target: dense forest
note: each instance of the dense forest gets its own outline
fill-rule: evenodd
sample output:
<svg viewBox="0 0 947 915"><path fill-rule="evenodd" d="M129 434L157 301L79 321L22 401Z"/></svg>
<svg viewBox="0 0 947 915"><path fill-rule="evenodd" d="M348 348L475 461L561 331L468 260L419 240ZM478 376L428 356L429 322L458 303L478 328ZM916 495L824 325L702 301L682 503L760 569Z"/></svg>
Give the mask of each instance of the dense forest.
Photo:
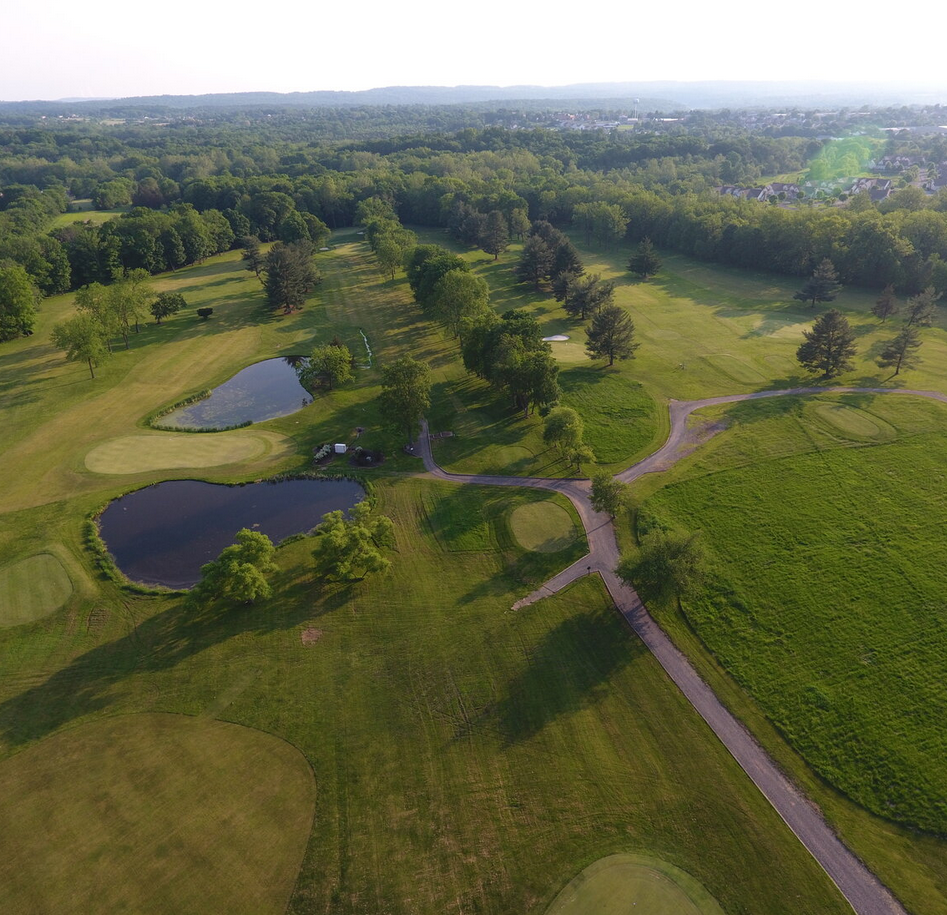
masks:
<svg viewBox="0 0 947 915"><path fill-rule="evenodd" d="M947 159L947 139L934 130L881 130L867 125L937 119L938 110L794 112L772 116L757 112L686 112L672 118L644 115L624 130L595 127L597 112L582 114L590 129L527 125L537 112L454 106L294 109L265 107L238 111L224 109L205 119L189 112L163 120L54 118L21 112L0 123L0 300L28 282L36 295L50 295L118 279L133 270L170 271L244 243L248 237L269 241L324 243L331 229L364 222L382 209L405 226L443 226L463 242L479 246L489 219L496 234L500 217L510 237L521 237L532 222L543 221L604 247L633 246L646 237L659 247L714 262L805 277L827 257L843 283L912 294L931 285L947 289L947 195L922 189L920 180ZM841 169L853 178L884 157L911 165L889 172L895 191L880 203L864 192L820 201L743 200L714 191L720 185L745 185ZM104 223L62 216L81 208L80 203L116 214ZM546 111L542 116L550 125L563 115Z"/></svg>

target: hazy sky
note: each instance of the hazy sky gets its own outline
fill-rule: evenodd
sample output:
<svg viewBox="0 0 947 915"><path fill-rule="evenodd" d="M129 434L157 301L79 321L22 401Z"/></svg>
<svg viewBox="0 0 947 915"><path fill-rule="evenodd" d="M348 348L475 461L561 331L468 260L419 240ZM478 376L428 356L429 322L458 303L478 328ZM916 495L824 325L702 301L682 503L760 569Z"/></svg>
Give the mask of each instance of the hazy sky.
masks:
<svg viewBox="0 0 947 915"><path fill-rule="evenodd" d="M261 90L284 92L408 85L564 85L577 82L728 79L743 80L820 79L838 81L945 81L938 28L908 25L898 41L884 42L879 18L845 5L803 0L792 6L739 1L721 5L700 0L642 4L618 0L544 4L493 0L458 4L420 0L280 3L192 0L137 3L132 0L5 0L2 21L3 50L0 59L0 100L210 93Z"/></svg>

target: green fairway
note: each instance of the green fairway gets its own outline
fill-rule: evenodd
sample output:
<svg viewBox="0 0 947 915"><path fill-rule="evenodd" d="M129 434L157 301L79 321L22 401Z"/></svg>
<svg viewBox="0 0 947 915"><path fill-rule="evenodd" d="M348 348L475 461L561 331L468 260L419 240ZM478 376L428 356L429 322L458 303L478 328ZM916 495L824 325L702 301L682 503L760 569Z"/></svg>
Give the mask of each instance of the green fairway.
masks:
<svg viewBox="0 0 947 915"><path fill-rule="evenodd" d="M525 549L540 552L553 553L563 550L574 542L576 538L574 522L566 510L549 501L524 505L515 509L510 517L510 525L517 542Z"/></svg>
<svg viewBox="0 0 947 915"><path fill-rule="evenodd" d="M0 569L0 627L16 626L42 618L54 612L63 606L73 592L73 584L59 559L49 553L40 553Z"/></svg>
<svg viewBox="0 0 947 915"><path fill-rule="evenodd" d="M260 732L210 720L173 715L133 715L107 719L67 731L22 752L0 764L0 831L4 850L0 860L0 909L24 915L47 912L76 913L131 911L145 913L219 912L283 913L305 848L315 806L315 786L306 759L288 744Z"/></svg>
<svg viewBox="0 0 947 915"><path fill-rule="evenodd" d="M624 854L610 856L595 862L585 869L562 890L548 911L548 915L723 915L721 908L699 883L683 871L666 863L640 856Z"/></svg>
<svg viewBox="0 0 947 915"><path fill-rule="evenodd" d="M211 467L241 461L256 462L265 455L275 462L293 452L292 445L284 436L259 431L241 430L237 432L206 434L145 433L118 437L96 446L84 457L87 470L102 474L132 474L146 471Z"/></svg>
<svg viewBox="0 0 947 915"><path fill-rule="evenodd" d="M52 219L51 228L56 229L65 228L77 223L98 225L119 217L130 209L126 207L107 210L98 210L93 208L92 199L78 199L71 203L69 212L59 214Z"/></svg>

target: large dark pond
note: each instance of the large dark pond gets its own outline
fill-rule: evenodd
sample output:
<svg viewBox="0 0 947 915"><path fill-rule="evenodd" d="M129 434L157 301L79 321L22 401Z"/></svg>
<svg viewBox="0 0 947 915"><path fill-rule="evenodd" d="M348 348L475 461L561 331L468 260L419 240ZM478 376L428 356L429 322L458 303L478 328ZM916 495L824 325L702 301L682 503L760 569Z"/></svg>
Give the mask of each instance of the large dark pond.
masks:
<svg viewBox="0 0 947 915"><path fill-rule="evenodd" d="M122 572L133 581L176 588L189 588L199 581L201 565L216 558L242 527L266 533L275 543L293 534L309 531L319 523L323 514L336 510L346 510L365 497L363 488L356 483L344 480L294 480L231 486L192 481L168 481L133 492L111 503L98 519L102 537Z"/></svg>
<svg viewBox="0 0 947 915"><path fill-rule="evenodd" d="M295 367L304 357L291 356L266 360L247 367L212 392L210 397L162 416L157 422L158 426L192 429L224 429L248 422L260 422L294 413L313 401L310 394L300 385Z"/></svg>

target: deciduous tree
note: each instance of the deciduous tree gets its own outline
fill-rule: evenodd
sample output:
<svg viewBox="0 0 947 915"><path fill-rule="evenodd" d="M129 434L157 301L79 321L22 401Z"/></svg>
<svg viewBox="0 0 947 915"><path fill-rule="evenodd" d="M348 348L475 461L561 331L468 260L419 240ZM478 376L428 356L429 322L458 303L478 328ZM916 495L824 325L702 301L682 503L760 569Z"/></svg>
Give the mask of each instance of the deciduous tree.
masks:
<svg viewBox="0 0 947 915"><path fill-rule="evenodd" d="M94 380L94 368L111 353L104 336L102 327L91 313L80 313L72 318L53 326L51 338L54 346L64 351L68 361L86 361L91 375Z"/></svg>
<svg viewBox="0 0 947 915"><path fill-rule="evenodd" d="M704 582L706 575L706 555L699 537L699 532L687 533L673 531L655 530L643 539L639 558L624 557L615 572L628 584L639 589L646 599L671 596L679 598L694 593Z"/></svg>
<svg viewBox="0 0 947 915"><path fill-rule="evenodd" d="M352 356L348 347L341 343L337 345L331 344L317 345L313 350L306 365L299 371L301 383L307 388L311 390L317 378L325 378L331 391L335 386L348 382L354 378L354 374L352 370Z"/></svg>
<svg viewBox="0 0 947 915"><path fill-rule="evenodd" d="M318 541L318 547L314 554L317 560L317 566L325 577L341 580L360 580L370 573L386 571L390 566L390 561L382 555L382 548L394 546L393 525L390 519L382 515L374 515L368 501L358 503L350 510L348 520L341 511L328 512L315 530Z"/></svg>
<svg viewBox="0 0 947 915"><path fill-rule="evenodd" d="M408 444L412 443L420 420L430 407L430 394L431 382L430 371L427 365L407 355L383 368L381 400L383 413L390 423L405 433Z"/></svg>
<svg viewBox="0 0 947 915"><path fill-rule="evenodd" d="M77 309L90 317L97 327L100 336L109 352L112 352L111 339L120 332L120 324L114 309L114 297L110 295L108 287L96 282L82 287L75 293L75 304Z"/></svg>
<svg viewBox="0 0 947 915"><path fill-rule="evenodd" d="M17 263L7 263L0 266L0 341L8 340L32 332L35 321L38 292L25 269Z"/></svg>
<svg viewBox="0 0 947 915"><path fill-rule="evenodd" d="M439 278L434 286L431 301L431 310L438 319L443 322L452 334L458 335L464 323L475 319L489 310L489 287L484 279L470 272L452 269Z"/></svg>
<svg viewBox="0 0 947 915"><path fill-rule="evenodd" d="M566 454L576 449L583 441L584 426L581 417L574 409L564 406L559 406L552 408L544 419L543 439L546 444L552 446L561 454Z"/></svg>
<svg viewBox="0 0 947 915"><path fill-rule="evenodd" d="M226 599L247 603L271 596L272 590L264 575L276 569L274 560L275 548L271 540L265 534L244 528L237 533L235 543L225 548L217 559L203 565L201 569L202 580L192 589L191 600L198 604L217 599Z"/></svg>
<svg viewBox="0 0 947 915"><path fill-rule="evenodd" d="M613 519L627 503L629 495L629 486L616 479L607 471L603 470L594 474L591 478L591 487L590 500L594 510L608 513Z"/></svg>
<svg viewBox="0 0 947 915"><path fill-rule="evenodd" d="M180 293L163 292L158 294L152 303L149 310L156 320L156 324L160 324L164 318L168 317L187 307L186 299Z"/></svg>

